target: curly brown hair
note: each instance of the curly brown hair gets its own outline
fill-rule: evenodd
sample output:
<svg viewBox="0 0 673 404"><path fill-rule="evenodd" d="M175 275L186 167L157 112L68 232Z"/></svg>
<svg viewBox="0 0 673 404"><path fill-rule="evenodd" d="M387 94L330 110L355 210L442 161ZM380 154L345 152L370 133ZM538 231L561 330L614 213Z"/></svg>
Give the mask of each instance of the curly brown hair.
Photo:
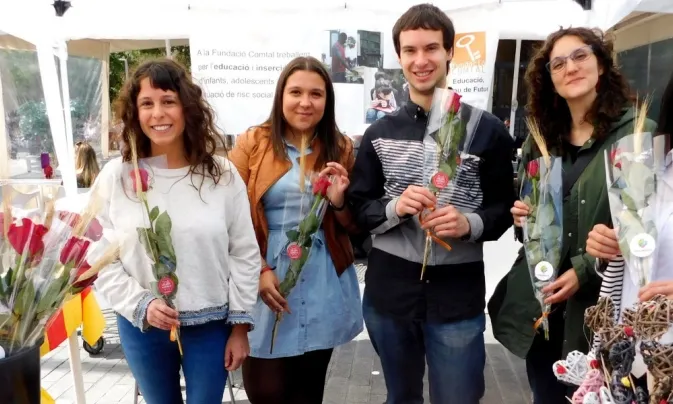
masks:
<svg viewBox="0 0 673 404"><path fill-rule="evenodd" d="M141 64L126 82L116 101L116 115L123 123L123 128L121 134L124 144L121 151L123 162L131 162L131 153L130 142L134 139L139 158L151 157L151 141L144 133L141 128L138 116L137 99L140 91L142 79L149 78L152 87L167 91L172 91L178 94L183 110L185 122L185 128L183 138L185 156L190 165L190 174L199 174L202 178L209 177L217 184L222 176L224 168L215 161L215 153L219 141L223 138L215 125L214 114L209 104L204 100L202 90L198 85L193 82L186 68L174 60L168 59L158 59L147 61Z"/></svg>
<svg viewBox="0 0 673 404"><path fill-rule="evenodd" d="M623 110L631 101L629 86L626 80L615 64L613 56L613 42L604 35L601 31L587 28L578 27L561 29L549 35L544 43L532 58L526 73L525 78L529 91L527 110L531 117L536 120L549 148L562 148L562 139L570 134L572 122L571 115L567 103L557 93L546 65L550 60L550 54L557 41L563 37L574 36L591 47L603 72L599 79L597 87L597 97L585 117L585 122L592 122L594 129L593 137L599 140L608 135L611 125L623 115Z"/></svg>

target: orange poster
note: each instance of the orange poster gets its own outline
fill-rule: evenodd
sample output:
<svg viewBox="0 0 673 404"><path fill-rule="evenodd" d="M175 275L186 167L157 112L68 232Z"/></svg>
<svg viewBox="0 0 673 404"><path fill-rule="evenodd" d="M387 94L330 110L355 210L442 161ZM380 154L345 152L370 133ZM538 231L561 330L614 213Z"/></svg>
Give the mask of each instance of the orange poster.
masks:
<svg viewBox="0 0 673 404"><path fill-rule="evenodd" d="M456 35L454 50L453 64L463 65L467 64L478 65L484 65L486 62L487 51L486 40L486 31L462 33Z"/></svg>

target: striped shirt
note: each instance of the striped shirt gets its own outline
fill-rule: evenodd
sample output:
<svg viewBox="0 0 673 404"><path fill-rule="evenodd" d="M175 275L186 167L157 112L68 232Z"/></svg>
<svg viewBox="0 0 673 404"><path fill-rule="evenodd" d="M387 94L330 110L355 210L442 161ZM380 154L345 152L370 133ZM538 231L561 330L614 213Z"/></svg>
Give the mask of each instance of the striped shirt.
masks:
<svg viewBox="0 0 673 404"><path fill-rule="evenodd" d="M451 247L449 251L435 243L428 257L428 265L423 284L419 282L424 255L426 234L421 228L417 217L397 215L395 209L398 200L409 186L427 186L438 167L436 144L426 133L432 133L427 112L412 102L407 102L401 109L378 120L368 128L363 137L351 176L348 199L356 221L375 236L369 257L366 281L366 296L369 302L381 312L398 317L422 318L431 321L455 321L476 316L485 310L485 281L483 257L483 242L497 240L512 224L512 217L509 211L516 197L513 185L513 168L511 162L513 141L502 122L490 113L462 104L459 113L465 132L459 146L461 162L447 187L438 194L439 206L452 205L465 216L470 226L470 233L460 239L447 240Z"/></svg>

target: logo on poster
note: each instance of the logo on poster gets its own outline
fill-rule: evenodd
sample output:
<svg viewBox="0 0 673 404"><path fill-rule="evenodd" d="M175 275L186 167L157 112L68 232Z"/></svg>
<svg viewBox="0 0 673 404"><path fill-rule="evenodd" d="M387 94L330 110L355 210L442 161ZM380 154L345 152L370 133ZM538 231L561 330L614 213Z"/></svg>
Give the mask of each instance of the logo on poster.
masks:
<svg viewBox="0 0 673 404"><path fill-rule="evenodd" d="M457 34L454 49L454 56L451 64L464 65L468 64L475 66L483 66L486 62L486 32L480 31L482 32L474 32Z"/></svg>

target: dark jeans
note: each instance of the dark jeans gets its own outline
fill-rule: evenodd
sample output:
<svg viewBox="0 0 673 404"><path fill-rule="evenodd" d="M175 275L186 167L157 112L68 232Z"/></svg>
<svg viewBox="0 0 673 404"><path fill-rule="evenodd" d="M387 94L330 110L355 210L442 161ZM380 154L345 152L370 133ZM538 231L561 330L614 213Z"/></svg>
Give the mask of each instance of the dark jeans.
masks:
<svg viewBox="0 0 673 404"><path fill-rule="evenodd" d="M534 339L533 343L526 359L526 367L529 384L533 394L533 404L568 404L566 397L571 397L576 387L571 387L558 381L553 372L553 364L562 358L565 322L563 316L564 306L553 309L549 317L549 341L545 340L542 328Z"/></svg>
<svg viewBox="0 0 673 404"><path fill-rule="evenodd" d="M228 373L224 367L224 357L225 347L232 328L224 320L210 322L202 325L181 327L180 333L184 356L180 358L177 342L170 342L169 332L153 328L143 333L122 316L116 316L123 352L134 377L138 383L142 396L147 404L183 404L179 373L181 365L185 379L187 399L187 403L220 404L222 401Z"/></svg>
<svg viewBox="0 0 673 404"><path fill-rule="evenodd" d="M242 368L244 384L248 398L251 404L321 404L323 400L324 388L327 369L332 355L332 349L312 351L299 356L273 359L267 359L248 357L245 361Z"/></svg>
<svg viewBox="0 0 673 404"><path fill-rule="evenodd" d="M483 314L471 319L449 323L431 323L423 321L402 321L382 314L370 305L366 293L363 299L363 312L366 326L374 348L380 358L388 394L386 404L423 404L423 379L425 371L426 359L429 370L429 381L430 399L431 403L452 404L478 404L484 393L485 387L484 375L485 359L484 333L485 329L485 315Z"/></svg>

